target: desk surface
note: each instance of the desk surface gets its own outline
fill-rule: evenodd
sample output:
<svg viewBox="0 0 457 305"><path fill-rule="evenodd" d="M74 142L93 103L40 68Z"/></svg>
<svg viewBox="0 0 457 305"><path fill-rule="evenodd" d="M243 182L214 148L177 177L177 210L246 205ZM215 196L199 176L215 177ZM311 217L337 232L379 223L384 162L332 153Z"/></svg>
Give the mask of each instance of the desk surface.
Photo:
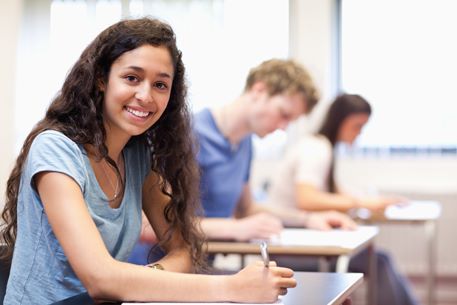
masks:
<svg viewBox="0 0 457 305"><path fill-rule="evenodd" d="M414 200L403 206L389 206L384 212L375 214L363 209L357 212L357 216L360 220L370 222L422 222L436 220L441 216L441 204L436 201L422 201Z"/></svg>
<svg viewBox="0 0 457 305"><path fill-rule="evenodd" d="M297 279L297 287L293 289L289 289L287 294L283 299L283 305L337 305L342 304L344 300L348 298L363 282L363 275L358 273L320 273L296 272L294 277Z"/></svg>
<svg viewBox="0 0 457 305"><path fill-rule="evenodd" d="M293 289L289 289L287 294L282 300L282 305L339 305L353 293L356 288L360 286L363 280L362 274L356 273L324 273L302 272L296 272L294 276L297 280L297 287ZM53 304L54 305L94 305L94 301L89 297L87 293L84 293ZM172 303L175 304L193 304L191 303ZM112 305L121 303L105 303ZM152 303L157 305L166 303Z"/></svg>
<svg viewBox="0 0 457 305"><path fill-rule="evenodd" d="M360 226L357 230L351 231L337 230L323 231L304 229L284 229L279 238L269 241L268 250L270 254L289 255L306 255L331 256L348 255L357 252L371 242L378 233L378 228L373 226ZM208 242L208 253L218 253L255 254L259 254L259 243L255 241L249 242L215 241Z"/></svg>

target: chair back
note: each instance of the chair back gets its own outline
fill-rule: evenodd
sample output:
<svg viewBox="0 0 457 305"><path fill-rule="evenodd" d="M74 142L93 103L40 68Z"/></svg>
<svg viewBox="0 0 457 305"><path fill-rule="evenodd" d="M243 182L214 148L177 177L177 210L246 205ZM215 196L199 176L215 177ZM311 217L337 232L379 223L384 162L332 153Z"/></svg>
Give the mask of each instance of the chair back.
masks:
<svg viewBox="0 0 457 305"><path fill-rule="evenodd" d="M9 262L8 263L1 261L0 262L0 304L3 305L3 302L5 294L10 271L10 266L11 266ZM0 252L6 251L5 250L6 246L2 244L0 244Z"/></svg>

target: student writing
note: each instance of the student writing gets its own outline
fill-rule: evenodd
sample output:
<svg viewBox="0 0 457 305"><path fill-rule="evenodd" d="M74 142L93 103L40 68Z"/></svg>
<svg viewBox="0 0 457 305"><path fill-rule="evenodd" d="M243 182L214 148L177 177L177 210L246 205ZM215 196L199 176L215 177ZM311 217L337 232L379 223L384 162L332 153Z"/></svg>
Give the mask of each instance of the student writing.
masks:
<svg viewBox="0 0 457 305"><path fill-rule="evenodd" d="M184 67L173 30L166 24L155 19L144 18L118 22L105 30L86 48L69 73L62 87L43 118L27 137L8 181L1 236L8 248L1 258L12 262L5 300L5 304L47 304L87 291L95 299L105 299L139 301L204 301L271 302L295 285L291 270L274 266L265 269L262 262L253 263L234 275L218 277L191 273L203 266L202 245L203 239L196 223L195 212L198 206L198 178L185 96ZM146 216L167 254L153 268L125 263L140 233L142 210Z"/></svg>

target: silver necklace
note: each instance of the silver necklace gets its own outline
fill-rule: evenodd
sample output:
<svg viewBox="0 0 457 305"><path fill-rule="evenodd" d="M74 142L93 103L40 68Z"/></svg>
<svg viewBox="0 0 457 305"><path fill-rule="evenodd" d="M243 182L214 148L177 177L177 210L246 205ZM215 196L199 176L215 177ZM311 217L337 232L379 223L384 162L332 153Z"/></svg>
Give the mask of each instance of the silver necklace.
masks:
<svg viewBox="0 0 457 305"><path fill-rule="evenodd" d="M112 198L110 200L108 197L108 201L110 202L115 201L118 197L120 192L119 191L119 179L116 179L116 184L115 188L114 185L107 172L105 168L105 166L106 160L102 165L102 169L106 178L108 181L110 185L112 190L114 190L114 194Z"/></svg>

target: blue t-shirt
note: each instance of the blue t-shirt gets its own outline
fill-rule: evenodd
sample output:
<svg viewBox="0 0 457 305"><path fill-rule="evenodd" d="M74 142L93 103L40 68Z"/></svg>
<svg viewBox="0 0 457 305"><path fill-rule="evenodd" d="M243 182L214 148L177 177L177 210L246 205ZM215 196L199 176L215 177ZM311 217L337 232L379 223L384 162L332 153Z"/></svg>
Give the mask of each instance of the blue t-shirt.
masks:
<svg viewBox="0 0 457 305"><path fill-rule="evenodd" d="M221 217L225 218L232 217L243 190L244 185L248 182L252 155L252 144L251 135L247 136L243 139L235 146L230 143L219 130L209 109L205 109L194 115L194 127L198 142L199 151L197 156L201 174L200 190L201 194L201 200L206 217Z"/></svg>
<svg viewBox="0 0 457 305"><path fill-rule="evenodd" d="M80 293L86 290L73 271L61 246L54 234L50 225L41 200L33 184L33 176L44 171L60 172L72 178L80 187L90 214L98 229L108 251L116 260L125 261L139 236L141 227L142 186L149 169L150 160L147 147L139 141L134 141L124 148L123 153L125 164L125 193L119 208L111 208L106 196L98 184L86 152L82 145L77 144L60 132L50 130L41 133L34 139L22 172L18 198L17 215L18 222L17 236L4 304L48 304Z"/></svg>

